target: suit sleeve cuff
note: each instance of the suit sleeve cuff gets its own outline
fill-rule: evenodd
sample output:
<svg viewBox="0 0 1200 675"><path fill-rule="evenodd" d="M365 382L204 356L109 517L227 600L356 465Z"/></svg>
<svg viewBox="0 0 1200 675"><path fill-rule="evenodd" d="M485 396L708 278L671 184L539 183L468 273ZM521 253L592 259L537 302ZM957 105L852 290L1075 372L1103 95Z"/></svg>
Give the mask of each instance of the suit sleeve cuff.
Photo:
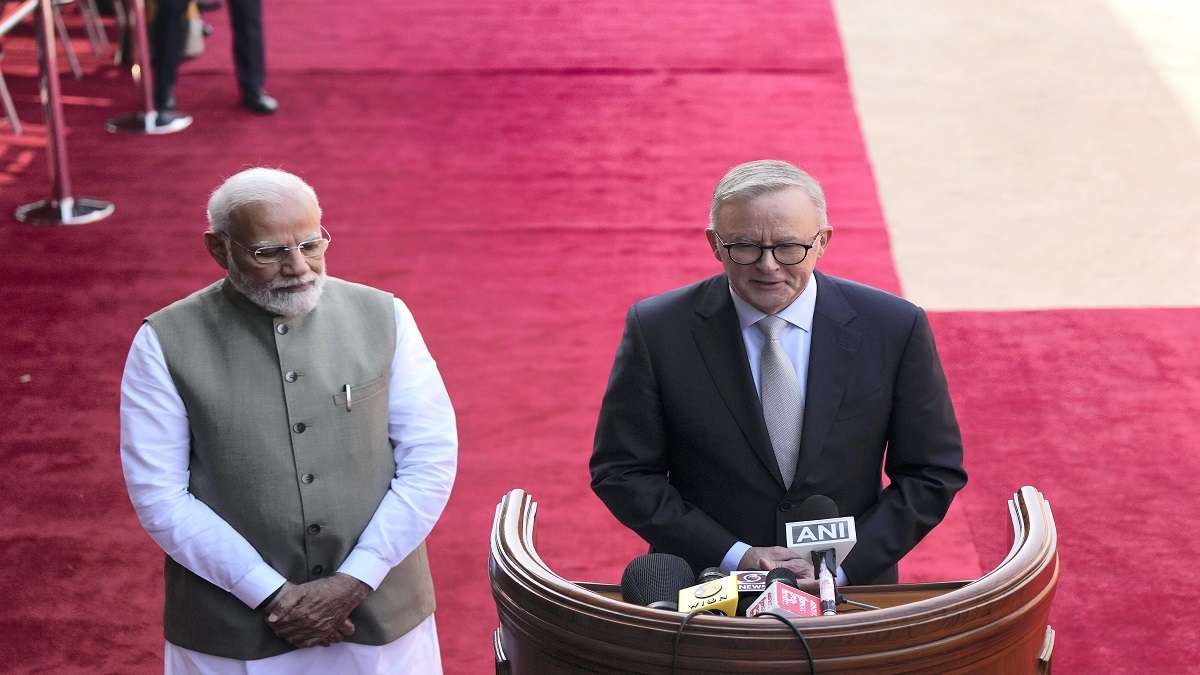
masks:
<svg viewBox="0 0 1200 675"><path fill-rule="evenodd" d="M236 582L231 590L232 594L249 607L254 610L285 583L286 579L266 563L262 562Z"/></svg>
<svg viewBox="0 0 1200 675"><path fill-rule="evenodd" d="M390 571L392 566L369 552L360 548L354 548L337 571L354 577L369 585L375 591Z"/></svg>
<svg viewBox="0 0 1200 675"><path fill-rule="evenodd" d="M747 550L749 550L750 545L737 540L725 555L721 562L721 568L727 571L736 571L742 559Z"/></svg>

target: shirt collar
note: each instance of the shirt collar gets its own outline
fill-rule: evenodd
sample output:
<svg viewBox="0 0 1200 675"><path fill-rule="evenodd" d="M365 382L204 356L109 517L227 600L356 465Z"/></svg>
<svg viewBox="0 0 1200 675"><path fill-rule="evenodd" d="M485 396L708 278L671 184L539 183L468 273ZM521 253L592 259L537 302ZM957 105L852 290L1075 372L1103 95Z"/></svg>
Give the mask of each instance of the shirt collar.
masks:
<svg viewBox="0 0 1200 675"><path fill-rule="evenodd" d="M796 327L811 334L817 291L817 278L814 273L809 279L804 289L791 304L775 315ZM740 297L731 285L730 292L739 320L740 326L743 330L761 320L766 314L753 306L748 302Z"/></svg>

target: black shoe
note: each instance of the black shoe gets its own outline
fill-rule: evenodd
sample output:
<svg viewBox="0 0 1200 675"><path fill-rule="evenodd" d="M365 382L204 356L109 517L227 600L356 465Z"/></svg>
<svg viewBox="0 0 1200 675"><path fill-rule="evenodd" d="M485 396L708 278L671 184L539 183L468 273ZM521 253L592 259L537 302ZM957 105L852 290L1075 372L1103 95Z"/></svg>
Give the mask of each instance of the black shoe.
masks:
<svg viewBox="0 0 1200 675"><path fill-rule="evenodd" d="M264 91L260 90L258 92L243 94L242 101L242 106L255 113L266 115L275 113L278 109L279 105L277 100Z"/></svg>

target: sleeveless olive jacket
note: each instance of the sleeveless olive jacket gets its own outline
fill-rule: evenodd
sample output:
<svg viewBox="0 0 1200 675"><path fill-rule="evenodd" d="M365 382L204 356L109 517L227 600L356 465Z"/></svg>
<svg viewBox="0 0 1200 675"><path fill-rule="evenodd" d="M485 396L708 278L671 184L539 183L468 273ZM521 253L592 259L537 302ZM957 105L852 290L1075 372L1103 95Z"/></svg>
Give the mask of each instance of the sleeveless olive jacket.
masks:
<svg viewBox="0 0 1200 675"><path fill-rule="evenodd" d="M146 318L160 341L168 370L187 411L191 436L189 490L249 541L271 567L297 585L333 573L348 556L390 486L396 467L388 434L388 386L390 370L396 342L393 297L387 293L329 277L317 308L303 317L279 318L251 303L226 281L218 282ZM245 661L277 655L294 648L269 630L261 607L257 611L168 558L165 564L166 597L164 623L166 639L180 647ZM348 641L381 646L403 635L434 612L434 593L423 543L391 572L350 617L357 629Z"/></svg>

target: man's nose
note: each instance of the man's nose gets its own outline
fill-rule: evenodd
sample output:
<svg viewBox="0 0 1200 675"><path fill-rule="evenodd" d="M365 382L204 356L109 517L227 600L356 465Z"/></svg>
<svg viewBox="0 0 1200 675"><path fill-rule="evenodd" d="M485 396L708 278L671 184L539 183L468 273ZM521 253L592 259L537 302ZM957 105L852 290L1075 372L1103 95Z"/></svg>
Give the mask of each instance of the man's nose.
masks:
<svg viewBox="0 0 1200 675"><path fill-rule="evenodd" d="M280 269L283 274L290 276L300 276L306 273L308 269L307 259L305 258L297 247L292 247L286 254L285 258L280 262Z"/></svg>
<svg viewBox="0 0 1200 675"><path fill-rule="evenodd" d="M774 249L768 249L764 248L760 257L756 264L759 269L763 271L774 271L780 267L774 255Z"/></svg>

